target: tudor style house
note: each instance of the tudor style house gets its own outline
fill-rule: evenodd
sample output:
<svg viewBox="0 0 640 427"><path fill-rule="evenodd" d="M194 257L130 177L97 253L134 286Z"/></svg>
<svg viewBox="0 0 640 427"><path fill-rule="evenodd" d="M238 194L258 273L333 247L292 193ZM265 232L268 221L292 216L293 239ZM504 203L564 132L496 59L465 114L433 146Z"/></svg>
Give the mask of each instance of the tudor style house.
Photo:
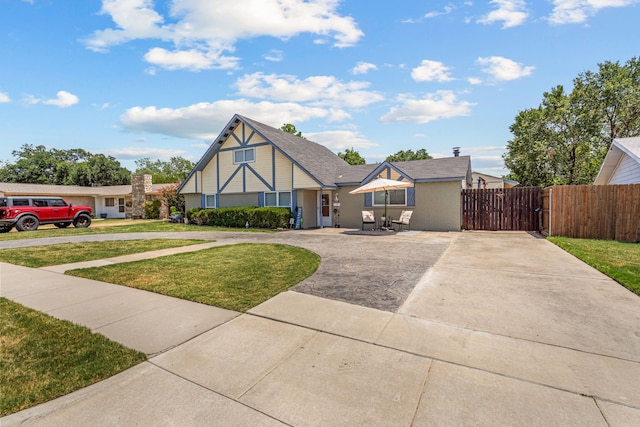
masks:
<svg viewBox="0 0 640 427"><path fill-rule="evenodd" d="M472 181L470 158L466 156L402 162L387 162L365 165L350 165L324 146L236 114L228 123L178 189L178 193L185 195L186 208L213 208L239 206L276 206L289 208L295 213L301 213L303 228L340 226L350 228L361 228L362 210L373 210L378 218L385 209L384 192L352 195L348 192L379 177L411 182L413 186L396 190L390 190L386 208L388 217L399 218L402 211L412 210L411 230L459 231L461 227L460 190L471 187Z"/></svg>

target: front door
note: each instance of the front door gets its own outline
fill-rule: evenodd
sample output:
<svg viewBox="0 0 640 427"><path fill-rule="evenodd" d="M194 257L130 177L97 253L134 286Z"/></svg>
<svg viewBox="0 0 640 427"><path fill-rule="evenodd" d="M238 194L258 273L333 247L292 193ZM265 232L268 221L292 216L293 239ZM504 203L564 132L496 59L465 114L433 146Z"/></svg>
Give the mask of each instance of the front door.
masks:
<svg viewBox="0 0 640 427"><path fill-rule="evenodd" d="M331 227L332 223L331 212L331 204L330 193L322 193L321 207L322 221L322 227Z"/></svg>

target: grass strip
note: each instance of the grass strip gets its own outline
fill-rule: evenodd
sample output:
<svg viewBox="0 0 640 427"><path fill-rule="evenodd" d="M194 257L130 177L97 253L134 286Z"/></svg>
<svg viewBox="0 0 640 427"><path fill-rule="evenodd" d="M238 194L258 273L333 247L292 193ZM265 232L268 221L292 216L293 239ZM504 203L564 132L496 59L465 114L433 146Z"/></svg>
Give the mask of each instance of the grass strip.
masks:
<svg viewBox="0 0 640 427"><path fill-rule="evenodd" d="M640 296L640 244L636 243L626 243L609 240L583 239L551 236L548 240L610 277L634 293Z"/></svg>
<svg viewBox="0 0 640 427"><path fill-rule="evenodd" d="M193 245L207 242L209 240L186 239L141 239L137 240L113 241L68 243L53 245L6 249L0 249L0 261L34 268L94 260L163 249Z"/></svg>
<svg viewBox="0 0 640 427"><path fill-rule="evenodd" d="M281 244L264 244L245 243L216 247L200 251L120 264L67 271L67 274L133 287L232 310L243 312L263 302L305 279L316 271L320 263L319 256L305 249Z"/></svg>
<svg viewBox="0 0 640 427"><path fill-rule="evenodd" d="M88 328L76 325L67 321L59 320L11 301L5 298L0 298L0 340L2 348L0 355L0 417L39 404L100 381L139 363L147 359L144 354L127 348L100 335L92 333Z"/></svg>
<svg viewBox="0 0 640 427"><path fill-rule="evenodd" d="M0 233L0 241L19 240L24 239L82 235L101 234L110 234L144 232L182 232L186 231L193 232L218 231L227 232L273 232L271 230L252 228L232 228L190 225L153 220L137 220L132 225L131 221L124 220L104 220L104 222L100 221L93 222L91 226L87 228L77 228L71 227L62 229L54 228L46 228L46 226L35 231L23 232L14 231L7 233ZM116 225L120 221L125 225Z"/></svg>

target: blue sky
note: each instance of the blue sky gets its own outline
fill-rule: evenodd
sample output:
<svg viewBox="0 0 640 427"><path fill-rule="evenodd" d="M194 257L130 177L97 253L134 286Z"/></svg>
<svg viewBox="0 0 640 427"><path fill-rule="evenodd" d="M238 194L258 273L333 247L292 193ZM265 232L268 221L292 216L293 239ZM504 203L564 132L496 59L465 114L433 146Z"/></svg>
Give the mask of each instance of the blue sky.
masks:
<svg viewBox="0 0 640 427"><path fill-rule="evenodd" d="M435 157L451 156L451 147L460 146L462 154L472 156L472 169L496 175L506 174L501 157L511 136L509 129L519 111L539 106L544 92L561 83L570 91L574 77L587 70L597 71L597 64L608 60L623 63L640 53L640 0L494 0L490 1L244 0L81 0L0 0L0 160L14 162L11 152L26 143L60 149L79 148L112 156L133 171L136 158L167 159L178 155L196 162L235 112L276 127L292 122L307 138L337 151L353 147L370 163L379 161L400 150L425 148Z"/></svg>

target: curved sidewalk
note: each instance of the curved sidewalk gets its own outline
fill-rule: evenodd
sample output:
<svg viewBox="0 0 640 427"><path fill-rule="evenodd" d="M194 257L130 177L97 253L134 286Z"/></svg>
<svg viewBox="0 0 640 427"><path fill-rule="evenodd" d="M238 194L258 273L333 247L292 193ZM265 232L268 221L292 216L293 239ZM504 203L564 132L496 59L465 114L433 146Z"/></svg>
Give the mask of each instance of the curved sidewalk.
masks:
<svg viewBox="0 0 640 427"><path fill-rule="evenodd" d="M51 314L90 319L104 333L141 326L140 332L176 337L155 346L148 361L93 386L2 419L2 425L388 425L468 425L611 426L640 425L640 298L545 240L522 233L457 233L446 236L423 233L417 236L425 253L434 245L428 239L449 239L446 251L415 280L413 289L394 310L381 310L290 290L243 314L236 313L136 290L67 276L58 273L0 264L2 295ZM283 238L331 254L337 241L358 236L338 236L334 229L304 235L292 233ZM345 287L357 287L358 270L350 269ZM390 254L386 266L401 265L400 254ZM121 315L108 318L114 308L123 309ZM173 332L190 330L192 338ZM370 243L378 250L381 237ZM371 277L363 270L362 281ZM47 301L57 294L57 303Z"/></svg>

